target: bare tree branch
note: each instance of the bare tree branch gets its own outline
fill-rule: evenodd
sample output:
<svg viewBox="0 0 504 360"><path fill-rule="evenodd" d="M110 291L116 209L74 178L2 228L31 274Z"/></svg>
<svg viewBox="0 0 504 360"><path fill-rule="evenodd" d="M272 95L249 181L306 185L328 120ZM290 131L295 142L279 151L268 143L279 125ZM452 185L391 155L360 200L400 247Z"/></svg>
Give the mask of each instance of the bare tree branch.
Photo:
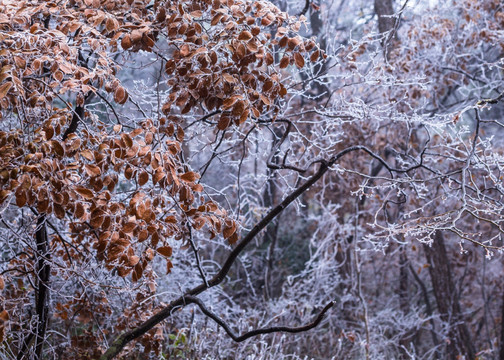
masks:
<svg viewBox="0 0 504 360"><path fill-rule="evenodd" d="M318 326L323 319L325 314L335 303L334 301L329 302L316 317L312 322L306 325L297 327L276 326L272 327L257 329L247 332L241 335L236 335L225 322L214 313L208 309L200 299L193 296L185 296L186 303L195 303L205 315L209 317L222 327L231 338L236 342L241 342L251 337L264 334L268 334L277 332L298 333L307 331Z"/></svg>

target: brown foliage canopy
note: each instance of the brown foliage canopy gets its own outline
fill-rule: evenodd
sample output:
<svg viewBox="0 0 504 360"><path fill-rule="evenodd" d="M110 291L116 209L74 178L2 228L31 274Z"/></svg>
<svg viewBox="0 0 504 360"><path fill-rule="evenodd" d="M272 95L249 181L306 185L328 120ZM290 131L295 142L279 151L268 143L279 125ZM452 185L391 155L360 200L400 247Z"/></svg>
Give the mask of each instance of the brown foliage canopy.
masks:
<svg viewBox="0 0 504 360"><path fill-rule="evenodd" d="M188 114L203 116L213 113L220 116L216 128L222 130L256 121L265 112L278 113L278 99L288 95L278 70L292 64L300 68L304 66L306 55L315 60L320 54L314 41L296 35L302 24L266 1L233 0L176 1L108 0L32 1L1 0L0 8L0 119L3 123L0 135L0 205L4 210L13 204L44 221L26 230L33 234L48 226L52 228L47 253L41 254L35 248L23 247L21 255L10 260L11 278L2 289L7 305L1 314L5 319L21 305L21 292L28 296L30 291L20 284L28 281L19 268L38 270L34 259L40 257L57 262L52 268L53 276L64 276L70 270L77 271L91 254L106 271L137 281L147 281L151 292L156 291L149 265L159 257L163 258L168 272L172 269L170 239L186 240L191 229L208 231L211 238L221 234L231 245L239 239L238 226L225 210L206 197L197 172L191 170L183 160L182 149L186 140L181 115ZM143 116L133 122L124 122L116 112L121 106L132 106L128 87L120 81L121 67L116 60L119 54L141 52L152 53L164 69L168 93L161 103L156 117ZM79 306L79 318L85 325L93 311L97 317L111 314L104 297L56 305L58 316L66 321ZM101 351L98 342L101 335L89 334L74 341L75 353L96 356ZM101 116L85 105L98 96L109 105L106 111L115 115L112 119ZM117 330L124 329L129 317L147 318L149 313L137 312L118 319ZM284 55L280 61L275 60L274 55L281 48ZM57 223L69 237L60 234L53 223ZM0 341L7 335L3 326ZM139 292L136 299L146 297Z"/></svg>

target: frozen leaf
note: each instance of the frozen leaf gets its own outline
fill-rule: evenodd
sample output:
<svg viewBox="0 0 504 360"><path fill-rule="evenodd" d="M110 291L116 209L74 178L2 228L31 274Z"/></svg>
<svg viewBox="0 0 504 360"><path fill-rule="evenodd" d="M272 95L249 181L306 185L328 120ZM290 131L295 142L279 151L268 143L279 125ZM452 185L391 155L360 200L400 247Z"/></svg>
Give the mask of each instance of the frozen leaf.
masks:
<svg viewBox="0 0 504 360"><path fill-rule="evenodd" d="M145 171L141 171L138 176L138 184L141 186L145 185L148 181L149 180L149 176L147 172Z"/></svg>
<svg viewBox="0 0 504 360"><path fill-rule="evenodd" d="M128 264L129 266L133 266L137 265L140 260L141 259L137 256L135 255L128 257Z"/></svg>
<svg viewBox="0 0 504 360"><path fill-rule="evenodd" d="M164 246L156 249L157 252L165 257L171 257L172 255L172 248L168 246Z"/></svg>
<svg viewBox="0 0 504 360"><path fill-rule="evenodd" d="M187 182L193 182L199 178L199 176L197 173L190 171L185 173L180 176L180 179Z"/></svg>
<svg viewBox="0 0 504 360"><path fill-rule="evenodd" d="M136 229L137 225L137 223L135 222L128 222L122 227L122 231L125 233L131 233Z"/></svg>
<svg viewBox="0 0 504 360"><path fill-rule="evenodd" d="M1 85L0 86L0 100L5 97L8 92L12 86L13 85L12 82L7 82Z"/></svg>
<svg viewBox="0 0 504 360"><path fill-rule="evenodd" d="M296 65L298 68L302 68L304 66L305 62L304 58L300 53L296 52L293 54Z"/></svg>
<svg viewBox="0 0 504 360"><path fill-rule="evenodd" d="M129 34L125 34L122 39L121 41L121 45L124 50L126 50L132 47L133 44L131 38Z"/></svg>
<svg viewBox="0 0 504 360"><path fill-rule="evenodd" d="M85 214L85 209L82 203L78 202L75 205L74 216L79 219L83 218Z"/></svg>
<svg viewBox="0 0 504 360"><path fill-rule="evenodd" d="M312 62L316 62L319 58L320 54L320 51L318 50L316 50L311 54L310 59Z"/></svg>
<svg viewBox="0 0 504 360"><path fill-rule="evenodd" d="M98 166L90 164L86 164L85 166L85 170L89 177L95 177L101 175L101 170Z"/></svg>
<svg viewBox="0 0 504 360"><path fill-rule="evenodd" d="M74 188L76 192L84 198L87 199L93 199L94 197L94 195L92 191L91 190L81 186L77 186Z"/></svg>
<svg viewBox="0 0 504 360"><path fill-rule="evenodd" d="M127 101L128 97L128 95L126 91L122 86L118 86L115 91L114 94L114 99L117 103L122 104L123 104Z"/></svg>
<svg viewBox="0 0 504 360"><path fill-rule="evenodd" d="M286 54L284 57L283 56L280 62L280 65L279 65L281 69L283 69L287 67L289 65L290 59Z"/></svg>
<svg viewBox="0 0 504 360"><path fill-rule="evenodd" d="M247 41L253 38L253 35L248 31L245 30L241 32L238 37L238 40Z"/></svg>

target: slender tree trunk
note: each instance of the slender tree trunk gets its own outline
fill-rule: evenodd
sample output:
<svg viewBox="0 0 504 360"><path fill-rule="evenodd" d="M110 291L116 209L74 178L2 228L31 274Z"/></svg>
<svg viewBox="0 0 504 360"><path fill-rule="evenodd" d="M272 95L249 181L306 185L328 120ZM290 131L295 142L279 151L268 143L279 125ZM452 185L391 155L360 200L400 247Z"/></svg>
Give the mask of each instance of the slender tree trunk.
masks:
<svg viewBox="0 0 504 360"><path fill-rule="evenodd" d="M432 309L431 302L430 302L427 288L424 282L418 275L411 265L409 263L409 268L412 275L415 280L419 286L425 303L426 308L426 312L430 319L429 321L431 325L431 329L430 330L434 346L437 348L439 344L439 340L438 340L436 331L434 319L432 317L433 312ZM435 359L439 359L439 348L435 354Z"/></svg>
<svg viewBox="0 0 504 360"><path fill-rule="evenodd" d="M264 270L264 282L263 295L266 300L279 295L277 288L275 292L274 279L272 273L274 262L274 253L277 241L277 236L280 219L280 217L276 217L267 227L263 239L264 243L269 243L268 249L266 255ZM265 208L270 208L276 205L277 190L276 179L277 171L267 168L266 172L267 180L263 195L263 204ZM283 135L282 129L278 127L274 127L273 131L274 137L271 151L273 151L272 162L277 163L281 160L278 158L279 150L276 145Z"/></svg>
<svg viewBox="0 0 504 360"><path fill-rule="evenodd" d="M312 36L317 37L318 44L323 51L327 51L327 43L325 34L323 32L323 28L324 24L322 19L320 11L316 11L312 9L310 11L310 24L312 31ZM316 94L318 95L327 94L329 90L326 84L318 81L314 82ZM324 74L327 70L328 62L324 62L320 65L315 66L314 71L315 74Z"/></svg>
<svg viewBox="0 0 504 360"><path fill-rule="evenodd" d="M409 288L408 265L408 261L404 247L405 246L400 246L399 253L399 282L398 287L399 305L401 310L403 314L407 315L410 311L410 298L408 290ZM403 358L407 358L408 354L403 348L408 348L412 340L414 333L413 331L409 331L401 337L399 342L403 347L399 348Z"/></svg>
<svg viewBox="0 0 504 360"><path fill-rule="evenodd" d="M503 293L501 309L501 327L500 342L500 346L499 359L504 360L504 291Z"/></svg>
<svg viewBox="0 0 504 360"><path fill-rule="evenodd" d="M49 307L48 302L50 289L49 288L50 274L51 270L50 263L50 246L47 231L45 214L38 214L36 231L35 235L36 249L36 257L37 263L36 267L35 282L38 284L35 295L35 310L38 318L36 332L28 335L22 345L17 357L18 360L27 359L32 345L35 347L34 359L38 360L42 358L45 336L49 320ZM64 140L71 134L77 130L79 122L84 118L84 106L76 106L72 119L62 138ZM93 96L90 94L85 97L85 103Z"/></svg>
<svg viewBox="0 0 504 360"><path fill-rule="evenodd" d="M390 43L391 37L388 33L394 30L395 20L392 16L394 13L393 4L393 0L374 0L374 11L378 18L378 27L379 33L383 35L382 44L385 56L388 59L391 48L391 44Z"/></svg>
<svg viewBox="0 0 504 360"><path fill-rule="evenodd" d="M452 277L451 268L446 249L442 232L437 230L432 246L424 245L424 249L429 267L429 271L437 304L441 319L449 325L449 342L447 346L447 359L457 359L457 355L464 355L466 359L475 359L475 349L471 340L470 334L462 315L456 288Z"/></svg>
<svg viewBox="0 0 504 360"><path fill-rule="evenodd" d="M408 277L408 260L405 251L403 247L401 247L399 257L399 289L398 291L401 311L405 314L408 314L410 310L410 301L408 291L409 284Z"/></svg>
<svg viewBox="0 0 504 360"><path fill-rule="evenodd" d="M394 19L392 16L394 13L393 4L393 0L374 0L374 10L378 18L378 28L380 33L382 34L389 31L393 29L394 25Z"/></svg>
<svg viewBox="0 0 504 360"><path fill-rule="evenodd" d="M37 334L35 341L35 359L42 359L42 353L49 316L48 298L49 294L50 266L48 257L50 256L49 245L45 220L45 215L39 215L37 222L36 241L38 258L37 265L38 287L36 303L36 312L38 316Z"/></svg>
<svg viewBox="0 0 504 360"><path fill-rule="evenodd" d="M17 356L17 360L29 359L30 349L34 345L34 360L42 359L42 354L47 326L49 319L49 309L48 304L50 271L49 256L49 243L46 228L45 215L39 215L37 222L37 226L35 235L36 247L36 254L37 266L36 264L35 282L37 285L35 296L35 309L37 317L37 326L34 332L30 333L25 339Z"/></svg>

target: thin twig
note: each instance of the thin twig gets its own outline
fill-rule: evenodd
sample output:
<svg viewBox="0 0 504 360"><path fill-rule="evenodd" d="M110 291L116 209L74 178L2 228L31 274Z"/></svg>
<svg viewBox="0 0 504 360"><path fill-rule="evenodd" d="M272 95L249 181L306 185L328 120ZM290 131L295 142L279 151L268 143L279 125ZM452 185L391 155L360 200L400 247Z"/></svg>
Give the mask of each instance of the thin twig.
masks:
<svg viewBox="0 0 504 360"><path fill-rule="evenodd" d="M188 223L189 238L189 242L193 251L195 255L196 260L196 264L199 271L202 279L206 286L209 286L204 272L201 266L198 248L196 248L195 244L192 237L192 229L190 225Z"/></svg>

